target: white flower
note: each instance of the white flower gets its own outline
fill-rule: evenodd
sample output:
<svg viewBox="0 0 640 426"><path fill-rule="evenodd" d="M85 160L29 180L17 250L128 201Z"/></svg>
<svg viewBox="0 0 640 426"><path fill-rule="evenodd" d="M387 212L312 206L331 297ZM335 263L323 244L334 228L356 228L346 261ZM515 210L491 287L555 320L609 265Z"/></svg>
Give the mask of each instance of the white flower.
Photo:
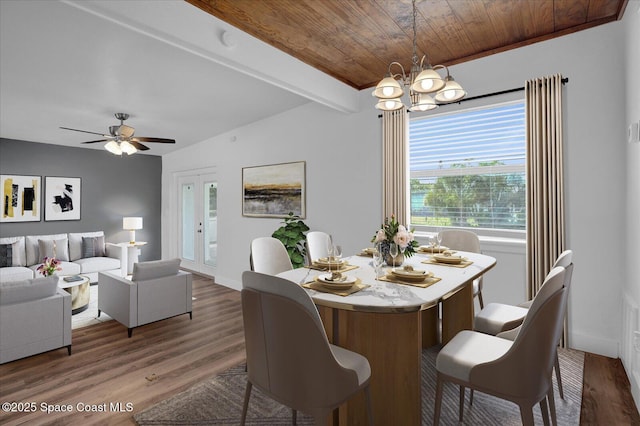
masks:
<svg viewBox="0 0 640 426"><path fill-rule="evenodd" d="M375 241L376 243L379 242L384 241L386 238L385 233L383 229L379 229L376 235Z"/></svg>
<svg viewBox="0 0 640 426"><path fill-rule="evenodd" d="M403 250L407 247L412 240L411 235L410 233L405 230L407 229L401 230L399 229L397 233L394 237L393 239L396 244Z"/></svg>
<svg viewBox="0 0 640 426"><path fill-rule="evenodd" d="M398 233L402 232L406 232L407 230L404 225L399 225L398 228Z"/></svg>

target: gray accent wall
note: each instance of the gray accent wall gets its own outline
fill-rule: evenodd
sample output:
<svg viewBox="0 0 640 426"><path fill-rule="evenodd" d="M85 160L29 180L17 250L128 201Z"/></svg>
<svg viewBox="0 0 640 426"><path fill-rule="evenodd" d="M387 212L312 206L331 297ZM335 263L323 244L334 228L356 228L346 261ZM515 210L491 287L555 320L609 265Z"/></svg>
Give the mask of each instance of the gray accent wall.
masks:
<svg viewBox="0 0 640 426"><path fill-rule="evenodd" d="M129 232L122 229L122 217L127 216L143 216L143 229L136 231L136 240L149 242L141 250L140 260L153 260L161 258L161 188L162 160L160 156L135 154L131 156L116 156L103 150L70 147L0 138L0 175L30 175L41 176L42 182L40 196L44 197L45 176L68 177L81 177L81 220L65 221L44 221L44 204L42 204L39 222L0 223L0 236L44 235L57 233L82 232L104 230L107 242L128 242Z"/></svg>

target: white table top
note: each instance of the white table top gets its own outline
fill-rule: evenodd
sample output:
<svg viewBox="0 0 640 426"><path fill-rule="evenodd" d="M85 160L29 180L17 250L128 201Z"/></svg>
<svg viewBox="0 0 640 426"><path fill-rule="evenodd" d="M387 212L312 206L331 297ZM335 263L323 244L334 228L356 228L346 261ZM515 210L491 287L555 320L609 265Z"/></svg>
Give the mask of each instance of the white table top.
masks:
<svg viewBox="0 0 640 426"><path fill-rule="evenodd" d="M470 260L472 264L464 268L443 265L425 264L420 262L429 259L430 255L418 253L409 258L405 257L404 265L410 265L417 269L424 269L432 272L442 280L426 288L376 280L371 257L353 256L344 258L351 264L360 267L344 273L347 275L352 275L357 277L369 287L346 297L307 289L316 304L341 309L370 312L411 312L428 308L435 305L444 297L460 288L464 284L482 275L496 264L496 259L486 255L461 251L457 252ZM299 284L301 280L308 282L313 280L317 276L327 272L298 268L277 275Z"/></svg>
<svg viewBox="0 0 640 426"><path fill-rule="evenodd" d="M88 276L75 274L82 278L82 280L80 280L68 282L64 280L65 277L74 276L72 275L65 275L59 276L58 283L58 287L62 289L70 288L72 287L81 285L89 282L90 280Z"/></svg>

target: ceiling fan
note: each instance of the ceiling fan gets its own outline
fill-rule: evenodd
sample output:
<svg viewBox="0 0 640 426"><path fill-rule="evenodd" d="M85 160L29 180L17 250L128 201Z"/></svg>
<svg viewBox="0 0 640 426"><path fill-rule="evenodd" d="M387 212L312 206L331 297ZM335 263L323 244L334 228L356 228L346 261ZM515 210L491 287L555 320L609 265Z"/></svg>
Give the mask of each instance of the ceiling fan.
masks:
<svg viewBox="0 0 640 426"><path fill-rule="evenodd" d="M64 127L59 127L62 129L86 133L99 135L105 138L104 139L82 142L83 144L106 142L105 149L114 154L119 155L123 153L130 155L138 151L148 150L149 148L140 142L171 143L175 143L174 139L159 138L151 137L134 136L135 129L123 123L129 118L129 114L123 113L115 113L116 119L120 120L120 125L109 126L109 134L105 134L94 132Z"/></svg>

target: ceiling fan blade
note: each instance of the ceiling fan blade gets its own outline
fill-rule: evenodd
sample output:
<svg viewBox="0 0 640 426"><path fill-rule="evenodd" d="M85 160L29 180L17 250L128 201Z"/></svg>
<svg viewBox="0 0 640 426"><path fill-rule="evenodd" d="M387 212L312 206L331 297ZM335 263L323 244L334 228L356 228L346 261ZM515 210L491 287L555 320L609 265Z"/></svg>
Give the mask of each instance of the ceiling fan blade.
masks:
<svg viewBox="0 0 640 426"><path fill-rule="evenodd" d="M148 150L150 149L146 146L134 140L130 140L129 143L133 145L136 149L140 150L141 151Z"/></svg>
<svg viewBox="0 0 640 426"><path fill-rule="evenodd" d="M130 140L146 142L165 143L175 143L177 142L173 139L158 138L152 137L136 137Z"/></svg>
<svg viewBox="0 0 640 426"><path fill-rule="evenodd" d="M97 140L82 142L80 143L87 144L93 143L108 142L112 140L113 139L100 139L102 140Z"/></svg>
<svg viewBox="0 0 640 426"><path fill-rule="evenodd" d="M62 129L74 131L86 133L98 135L105 137L112 137L109 135L107 135L100 133L75 129L64 127L60 127L60 129Z"/></svg>

